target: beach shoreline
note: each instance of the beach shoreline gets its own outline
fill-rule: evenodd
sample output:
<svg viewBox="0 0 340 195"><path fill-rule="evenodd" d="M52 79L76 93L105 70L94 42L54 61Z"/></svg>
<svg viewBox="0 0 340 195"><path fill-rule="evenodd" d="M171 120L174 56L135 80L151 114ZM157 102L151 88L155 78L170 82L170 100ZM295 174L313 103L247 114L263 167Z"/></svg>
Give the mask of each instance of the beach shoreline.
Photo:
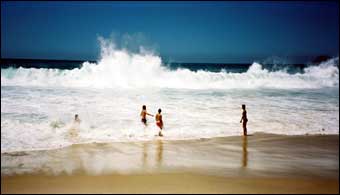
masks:
<svg viewBox="0 0 340 195"><path fill-rule="evenodd" d="M339 135L301 135L293 136L258 133L246 137L238 136L200 139L196 140L179 140L173 141L156 138L150 141L134 142L77 144L61 149L26 152L1 153L1 193L339 193Z"/></svg>

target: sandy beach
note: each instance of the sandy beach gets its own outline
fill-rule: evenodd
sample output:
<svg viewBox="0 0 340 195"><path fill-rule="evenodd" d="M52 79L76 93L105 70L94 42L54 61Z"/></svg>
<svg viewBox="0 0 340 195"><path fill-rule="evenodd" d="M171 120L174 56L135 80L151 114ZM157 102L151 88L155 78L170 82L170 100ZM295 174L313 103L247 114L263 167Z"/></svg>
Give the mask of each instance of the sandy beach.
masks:
<svg viewBox="0 0 340 195"><path fill-rule="evenodd" d="M254 2L238 1L129 2L99 1L1 1L1 194L112 193L151 193L166 194L170 193L201 194L339 194L339 1L318 1L309 2L258 1Z"/></svg>
<svg viewBox="0 0 340 195"><path fill-rule="evenodd" d="M208 176L193 174L152 174L148 175L118 175L96 176L43 176L39 175L35 176L31 175L10 177L2 177L1 187L3 193L275 193L273 194L282 193L335 193L339 193L339 185L337 179L323 179L269 178L229 178L213 176Z"/></svg>
<svg viewBox="0 0 340 195"><path fill-rule="evenodd" d="M258 133L247 137L238 136L196 140L168 141L157 138L153 141L126 143L102 143L80 144L54 150L47 150L12 152L5 152L1 154L2 173L1 180L1 193L8 193L339 193L339 135L287 136Z"/></svg>

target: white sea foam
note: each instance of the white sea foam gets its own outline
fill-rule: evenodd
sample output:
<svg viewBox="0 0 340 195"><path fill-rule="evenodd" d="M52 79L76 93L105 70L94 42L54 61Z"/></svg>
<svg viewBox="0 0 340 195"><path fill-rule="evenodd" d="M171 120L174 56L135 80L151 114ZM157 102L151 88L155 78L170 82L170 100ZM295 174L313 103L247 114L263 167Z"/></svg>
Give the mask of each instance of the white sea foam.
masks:
<svg viewBox="0 0 340 195"><path fill-rule="evenodd" d="M149 117L147 128L140 121L139 114L142 104L147 105L148 111L154 115L158 108L162 108L165 126L163 139L194 139L223 136L242 135L242 130L239 122L241 113L240 104L246 104L248 108L248 128L250 133L261 132L284 134L339 134L339 91L338 58L334 58L326 62L305 68L303 73L290 74L282 70L272 72L263 68L261 64L255 62L245 73L194 71L186 69L170 70L163 66L160 57L148 52L130 53L125 50L116 49L112 43L102 40L102 56L97 65L87 62L79 69L68 70L23 68L13 69L1 69L1 150L5 151L63 147L75 143L153 140L158 131L153 118ZM76 136L69 136L73 118L76 112L82 121Z"/></svg>
<svg viewBox="0 0 340 195"><path fill-rule="evenodd" d="M287 89L300 89L305 88L309 89L327 87L337 87L339 83L339 78L338 57L330 60L319 65L305 68L303 73L290 74L283 70L271 72L263 68L261 64L254 62L246 73L230 73L223 71L217 73L205 71L191 71L187 69L170 70L165 67L160 57L142 48L139 53L131 53L124 49L117 49L113 43L101 38L101 57L97 64L93 63L85 62L80 69L67 70L51 69L22 68L14 69L1 69L1 86L33 86L62 87L121 88L127 88L131 89L140 88L159 88L192 89L245 89L264 88Z"/></svg>

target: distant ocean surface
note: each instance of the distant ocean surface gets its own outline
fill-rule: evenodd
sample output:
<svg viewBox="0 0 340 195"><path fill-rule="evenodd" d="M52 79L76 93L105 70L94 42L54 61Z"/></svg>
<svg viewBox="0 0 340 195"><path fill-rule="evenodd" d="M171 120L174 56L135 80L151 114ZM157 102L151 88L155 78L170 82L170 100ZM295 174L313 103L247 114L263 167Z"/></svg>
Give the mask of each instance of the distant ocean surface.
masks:
<svg viewBox="0 0 340 195"><path fill-rule="evenodd" d="M81 68L84 62L97 63L97 61L75 60L55 60L33 59L3 59L0 63L2 69L13 68L41 68L48 69L71 70L77 68ZM192 71L197 71L201 70L211 72L220 72L224 70L235 73L242 73L247 71L252 64L250 63L188 63L171 62L162 64L170 70L184 69L188 69ZM277 71L284 68L287 72L292 73L302 72L307 65L305 64L262 64L263 68L272 71Z"/></svg>
<svg viewBox="0 0 340 195"><path fill-rule="evenodd" d="M339 134L339 57L317 64L289 65L252 63L248 64L224 64L164 63L159 56L149 53L133 53L109 47L102 47L101 58L96 62L44 61L17 61L12 64L1 62L1 151L13 151L58 148L76 143L137 141L154 139L158 131L153 118L148 116L148 126L144 128L139 116L142 105L146 105L148 112L154 114L161 107L164 120L164 139L173 140L207 138L225 136L242 135L242 129L239 122L241 117L241 104L246 104L249 119L248 126L249 133L262 132L289 135L322 134ZM75 114L79 114L81 121L78 137L69 139L69 131Z"/></svg>

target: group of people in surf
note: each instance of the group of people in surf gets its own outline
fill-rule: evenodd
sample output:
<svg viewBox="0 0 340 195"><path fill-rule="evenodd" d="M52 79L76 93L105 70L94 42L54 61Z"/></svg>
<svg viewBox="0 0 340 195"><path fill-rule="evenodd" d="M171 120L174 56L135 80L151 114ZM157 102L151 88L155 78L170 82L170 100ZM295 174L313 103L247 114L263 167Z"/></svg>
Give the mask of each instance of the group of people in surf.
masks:
<svg viewBox="0 0 340 195"><path fill-rule="evenodd" d="M240 122L241 124L242 122L243 131L243 135L246 136L247 136L247 121L248 123L246 107L243 103L242 105L242 116ZM163 121L161 111L162 113L162 111L159 107L158 111L159 112L155 115L156 124L159 128L160 130L158 135L161 136L163 136L162 132L163 128ZM148 115L154 117L154 115L151 114L147 112L145 104L144 106L143 104L141 114L140 112L141 122L145 125L147 125L147 121L146 116ZM74 122L79 124L80 122L80 120L78 114L76 114L75 117Z"/></svg>
<svg viewBox="0 0 340 195"><path fill-rule="evenodd" d="M247 136L247 124L248 120L247 117L247 113L245 104L242 104L242 116L240 122L241 124L242 122L243 131L243 135L246 136ZM160 128L159 135L159 136L163 136L162 132L163 126L163 122L161 113L161 109L159 107L158 112L155 117L156 123L156 125ZM146 107L144 104L142 107L142 110L140 114L141 118L141 123L142 121L145 125L147 124L146 115L152 116L153 117L155 115L150 114L146 111Z"/></svg>
<svg viewBox="0 0 340 195"><path fill-rule="evenodd" d="M162 112L160 108L159 107L158 112L155 117L156 123L156 124L159 128L160 129L159 134L159 136L163 136L162 132L163 126L162 114L160 113ZM155 116L147 112L146 107L144 104L142 107L142 110L140 114L141 118L141 122L145 124L143 125L147 125L146 115L153 116L151 117Z"/></svg>

